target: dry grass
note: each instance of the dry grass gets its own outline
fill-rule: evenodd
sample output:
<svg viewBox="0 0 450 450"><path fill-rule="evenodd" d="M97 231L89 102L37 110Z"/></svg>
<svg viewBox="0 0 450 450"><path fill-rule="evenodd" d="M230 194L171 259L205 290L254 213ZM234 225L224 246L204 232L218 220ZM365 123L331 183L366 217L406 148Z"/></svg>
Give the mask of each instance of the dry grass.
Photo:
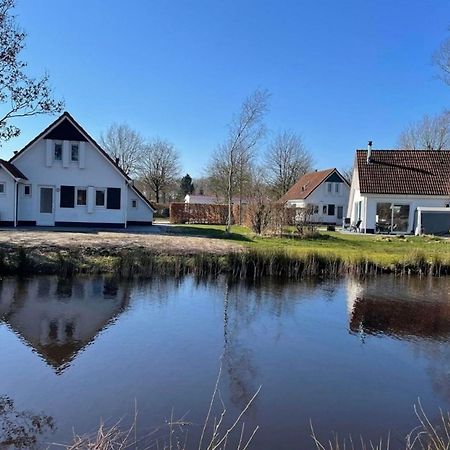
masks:
<svg viewBox="0 0 450 450"><path fill-rule="evenodd" d="M371 441L367 441L361 436L357 439L353 439L351 435L346 439L342 439L335 435L328 441L321 441L317 436L311 423L311 436L315 445L316 450L419 450L450 450L450 413L444 413L441 409L439 423L433 423L428 417L419 399L414 409L418 422L418 426L411 431L405 438L403 443L396 445L391 442L390 434L384 439L382 438L375 442Z"/></svg>
<svg viewBox="0 0 450 450"><path fill-rule="evenodd" d="M66 445L55 444L67 450L124 450L128 449L139 450L147 450L151 449L162 450L185 450L197 448L197 450L225 450L229 448L228 443L230 438L234 433L239 432L238 442L234 450L247 450L259 428L258 426L246 433L244 416L259 394L261 385L228 428L224 424L227 413L227 409L223 401L219 387L219 382L221 377L222 367L220 367L206 416L202 426L202 430L199 442L194 445L188 445L188 436L189 428L192 424L186 421L183 417L179 419L174 418L173 411L162 430L156 430L143 437L137 438L137 407L135 407L134 421L130 427L122 428L120 421L111 426L106 426L102 421L96 433L85 435L75 435L72 442ZM219 415L213 417L212 413L217 403L220 407ZM163 436L155 436L163 432Z"/></svg>
<svg viewBox="0 0 450 450"><path fill-rule="evenodd" d="M88 231L26 230L16 229L18 230L2 230L0 234L0 247L21 246L31 249L41 249L45 251L51 250L64 249L68 250L85 248L106 249L116 249L139 248L151 250L157 252L169 252L173 254L190 254L200 252L219 254L243 248L238 243L206 236L184 236L153 232L144 232L119 230L101 231L92 230Z"/></svg>

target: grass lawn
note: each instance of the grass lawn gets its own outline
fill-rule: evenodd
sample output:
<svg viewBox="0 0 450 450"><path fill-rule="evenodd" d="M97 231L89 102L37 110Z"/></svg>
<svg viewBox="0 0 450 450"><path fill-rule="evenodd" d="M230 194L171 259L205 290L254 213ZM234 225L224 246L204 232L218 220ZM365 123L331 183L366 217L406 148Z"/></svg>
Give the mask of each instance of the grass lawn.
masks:
<svg viewBox="0 0 450 450"><path fill-rule="evenodd" d="M381 265L386 265L417 260L422 255L429 261L437 259L446 264L450 264L450 240L427 236L407 236L403 238L395 236L365 235L346 233L321 231L321 237L314 239L300 239L293 237L260 237L253 234L248 228L240 226L233 226L231 236L225 235L225 226L215 225L176 225L175 229L177 233L188 235L195 235L207 237L229 239L251 248L269 251L284 250L291 255L314 252L330 256L338 256L346 260L351 261L363 258Z"/></svg>

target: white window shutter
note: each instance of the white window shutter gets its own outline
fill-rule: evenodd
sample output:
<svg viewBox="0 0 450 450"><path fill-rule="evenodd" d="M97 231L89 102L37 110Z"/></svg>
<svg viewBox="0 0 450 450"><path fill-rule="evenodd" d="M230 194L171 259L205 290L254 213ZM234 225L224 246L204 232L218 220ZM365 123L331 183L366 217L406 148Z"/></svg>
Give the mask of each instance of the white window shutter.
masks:
<svg viewBox="0 0 450 450"><path fill-rule="evenodd" d="M84 169L85 167L85 160L86 154L85 156L86 150L86 146L84 141L81 141L79 144L79 167L80 169Z"/></svg>
<svg viewBox="0 0 450 450"><path fill-rule="evenodd" d="M70 154L70 142L65 140L63 142L63 153L62 157L63 167L67 168L68 166L69 168Z"/></svg>
<svg viewBox="0 0 450 450"><path fill-rule="evenodd" d="M46 165L47 167L51 167L52 166L53 158L53 153L52 155L53 147L53 141L50 139L46 139Z"/></svg>
<svg viewBox="0 0 450 450"><path fill-rule="evenodd" d="M88 213L93 213L94 209L94 188L91 186L89 186L87 190L87 209Z"/></svg>

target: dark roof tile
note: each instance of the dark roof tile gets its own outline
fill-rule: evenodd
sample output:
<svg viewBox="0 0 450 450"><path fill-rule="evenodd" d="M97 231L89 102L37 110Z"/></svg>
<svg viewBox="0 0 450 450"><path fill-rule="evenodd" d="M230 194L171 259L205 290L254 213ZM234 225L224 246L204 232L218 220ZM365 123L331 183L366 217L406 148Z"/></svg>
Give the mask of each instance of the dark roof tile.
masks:
<svg viewBox="0 0 450 450"><path fill-rule="evenodd" d="M446 196L450 195L450 151L412 150L372 150L370 162L367 162L367 150L356 150L356 161L359 178L360 193L380 194L425 195Z"/></svg>
<svg viewBox="0 0 450 450"><path fill-rule="evenodd" d="M336 171L341 178L343 177L339 173L336 168L331 168L326 170L311 172L304 175L280 198L279 202L285 202L290 200L294 200L305 199L324 181L334 172Z"/></svg>

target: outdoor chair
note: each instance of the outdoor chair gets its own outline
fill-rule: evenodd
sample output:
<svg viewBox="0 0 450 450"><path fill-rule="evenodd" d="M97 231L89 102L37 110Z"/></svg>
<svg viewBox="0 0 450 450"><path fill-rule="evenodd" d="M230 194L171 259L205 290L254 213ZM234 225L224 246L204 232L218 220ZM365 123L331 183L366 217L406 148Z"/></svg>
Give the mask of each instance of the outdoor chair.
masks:
<svg viewBox="0 0 450 450"><path fill-rule="evenodd" d="M359 232L359 228L362 222L362 221L360 218L356 223L352 224L350 228L350 231L355 232Z"/></svg>

